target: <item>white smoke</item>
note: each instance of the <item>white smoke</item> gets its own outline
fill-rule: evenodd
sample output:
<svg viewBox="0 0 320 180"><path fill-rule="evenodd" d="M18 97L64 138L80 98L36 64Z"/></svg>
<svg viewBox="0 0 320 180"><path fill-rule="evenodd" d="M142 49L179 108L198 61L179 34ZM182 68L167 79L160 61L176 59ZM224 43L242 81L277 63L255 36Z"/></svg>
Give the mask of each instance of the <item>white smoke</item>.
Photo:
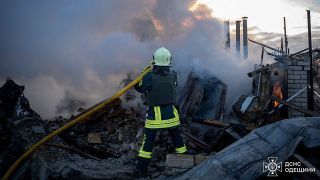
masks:
<svg viewBox="0 0 320 180"><path fill-rule="evenodd" d="M33 108L46 118L50 118L56 115L56 107L66 96L66 92L71 93L72 97L77 98L89 106L110 96L116 92L122 79L126 77L126 73L133 71L140 72L149 63L155 49L162 46L167 47L173 54L173 68L179 73L180 79L179 85L182 86L189 72L192 68L201 73L204 69L214 74L228 85L227 98L227 103L229 107L234 99L240 95L250 92L251 82L246 73L253 69L253 64L259 62L260 51L256 52L249 47L249 59L245 60L236 56L233 49L226 53L224 46L223 23L211 16L211 10L204 5L194 6L197 0L180 0L176 1L164 0L115 1L80 1L76 3L69 1L58 2L48 1L34 2L16 3L9 1L0 6L0 22L5 28L0 31L1 38L0 51L1 66L0 75L1 79L9 75L15 80L26 86L25 93Z"/></svg>

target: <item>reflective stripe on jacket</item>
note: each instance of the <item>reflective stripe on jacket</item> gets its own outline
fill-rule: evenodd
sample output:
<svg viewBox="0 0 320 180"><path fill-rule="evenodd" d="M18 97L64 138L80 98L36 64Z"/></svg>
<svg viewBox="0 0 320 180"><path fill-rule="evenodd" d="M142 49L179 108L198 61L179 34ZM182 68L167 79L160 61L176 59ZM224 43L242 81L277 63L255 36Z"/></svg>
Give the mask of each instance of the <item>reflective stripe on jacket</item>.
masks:
<svg viewBox="0 0 320 180"><path fill-rule="evenodd" d="M168 105L170 106L151 106L149 107L147 117L146 116L145 128L167 128L174 127L180 125L180 121L177 109L172 105Z"/></svg>

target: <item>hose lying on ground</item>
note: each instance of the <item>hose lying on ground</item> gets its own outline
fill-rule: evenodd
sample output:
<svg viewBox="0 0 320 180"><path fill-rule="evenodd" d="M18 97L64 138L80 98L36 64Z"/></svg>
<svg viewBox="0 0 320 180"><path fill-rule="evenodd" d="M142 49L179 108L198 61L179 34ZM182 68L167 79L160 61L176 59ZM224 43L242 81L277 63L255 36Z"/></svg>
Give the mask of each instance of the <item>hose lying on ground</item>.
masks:
<svg viewBox="0 0 320 180"><path fill-rule="evenodd" d="M22 162L26 159L37 149L42 145L54 137L78 123L88 119L94 115L99 112L101 112L105 106L113 101L122 95L127 91L133 87L135 85L140 82L147 73L151 71L152 67L153 66L148 66L138 77L111 97L93 106L81 113L75 117L69 122L60 128L54 131L35 144L30 147L22 156L13 163L3 177L4 180L7 180L10 176Z"/></svg>

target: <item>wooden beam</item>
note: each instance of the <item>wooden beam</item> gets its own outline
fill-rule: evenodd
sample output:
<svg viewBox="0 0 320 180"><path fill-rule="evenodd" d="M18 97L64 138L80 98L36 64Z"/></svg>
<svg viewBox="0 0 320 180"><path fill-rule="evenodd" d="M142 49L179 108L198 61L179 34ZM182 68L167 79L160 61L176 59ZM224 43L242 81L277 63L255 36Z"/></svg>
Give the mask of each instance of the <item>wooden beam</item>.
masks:
<svg viewBox="0 0 320 180"><path fill-rule="evenodd" d="M189 140L197 145L202 148L211 152L211 148L208 144L197 138L186 132L182 131L181 132L181 133L187 136Z"/></svg>
<svg viewBox="0 0 320 180"><path fill-rule="evenodd" d="M266 64L268 65L264 66L263 67L248 73L247 72L248 77L252 77L256 75L265 70L266 70L268 71L273 69L277 67L279 63L280 62L275 62L277 63L274 63L270 65Z"/></svg>
<svg viewBox="0 0 320 180"><path fill-rule="evenodd" d="M217 127L221 128L225 128L229 126L230 126L230 124L225 122L220 121L218 120L209 119L205 120L201 123L204 124Z"/></svg>
<svg viewBox="0 0 320 180"><path fill-rule="evenodd" d="M271 47L262 43L260 43L256 41L249 39L248 38L249 41L257 44L266 48L268 48L272 50L277 52L285 54L284 53L283 51L282 53L282 51Z"/></svg>

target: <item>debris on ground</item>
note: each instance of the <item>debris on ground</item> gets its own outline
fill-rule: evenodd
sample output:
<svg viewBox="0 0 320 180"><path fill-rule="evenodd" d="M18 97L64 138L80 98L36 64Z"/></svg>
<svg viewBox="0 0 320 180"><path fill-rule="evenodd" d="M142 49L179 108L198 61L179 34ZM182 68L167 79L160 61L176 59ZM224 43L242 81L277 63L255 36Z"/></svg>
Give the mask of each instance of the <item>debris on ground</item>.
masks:
<svg viewBox="0 0 320 180"><path fill-rule="evenodd" d="M247 75L252 78L252 94L241 95L232 107L232 112L225 113L225 102L227 91L227 85L213 75L208 74L204 76L191 71L182 89L178 107L182 123L181 132L188 150L188 154L173 154L175 151L167 131L159 130L154 145L152 160L149 167L148 178L155 179L240 179L263 178L267 175L267 171L263 171L263 162L268 161L268 157L276 156L278 161L300 161L303 167L314 168L316 173L301 175L301 178L319 178L320 160L319 154L320 142L320 124L318 104L319 97L315 92L315 111L306 109L306 79L295 82L291 78L295 73L307 73L301 68L293 68L293 66L304 66L305 62L296 59L306 57L299 53L292 57L284 56L275 56L280 61L269 65L258 65ZM43 145L14 172L12 179L133 179L135 172L136 158L143 139L145 107L141 101L136 101L141 98L134 90L130 90L122 97L105 106L101 112L87 120L70 128ZM44 120L31 108L27 98L23 95L24 88L9 78L0 89L0 176L4 174L17 158L32 145L71 120L61 116L49 120ZM120 83L124 86L133 80L130 73L127 78ZM80 114L85 111L86 107L75 107ZM320 81L316 81L315 90L319 89ZM284 177L283 172L278 172L279 176ZM316 116L315 118L300 116ZM320 64L319 60L314 62Z"/></svg>

